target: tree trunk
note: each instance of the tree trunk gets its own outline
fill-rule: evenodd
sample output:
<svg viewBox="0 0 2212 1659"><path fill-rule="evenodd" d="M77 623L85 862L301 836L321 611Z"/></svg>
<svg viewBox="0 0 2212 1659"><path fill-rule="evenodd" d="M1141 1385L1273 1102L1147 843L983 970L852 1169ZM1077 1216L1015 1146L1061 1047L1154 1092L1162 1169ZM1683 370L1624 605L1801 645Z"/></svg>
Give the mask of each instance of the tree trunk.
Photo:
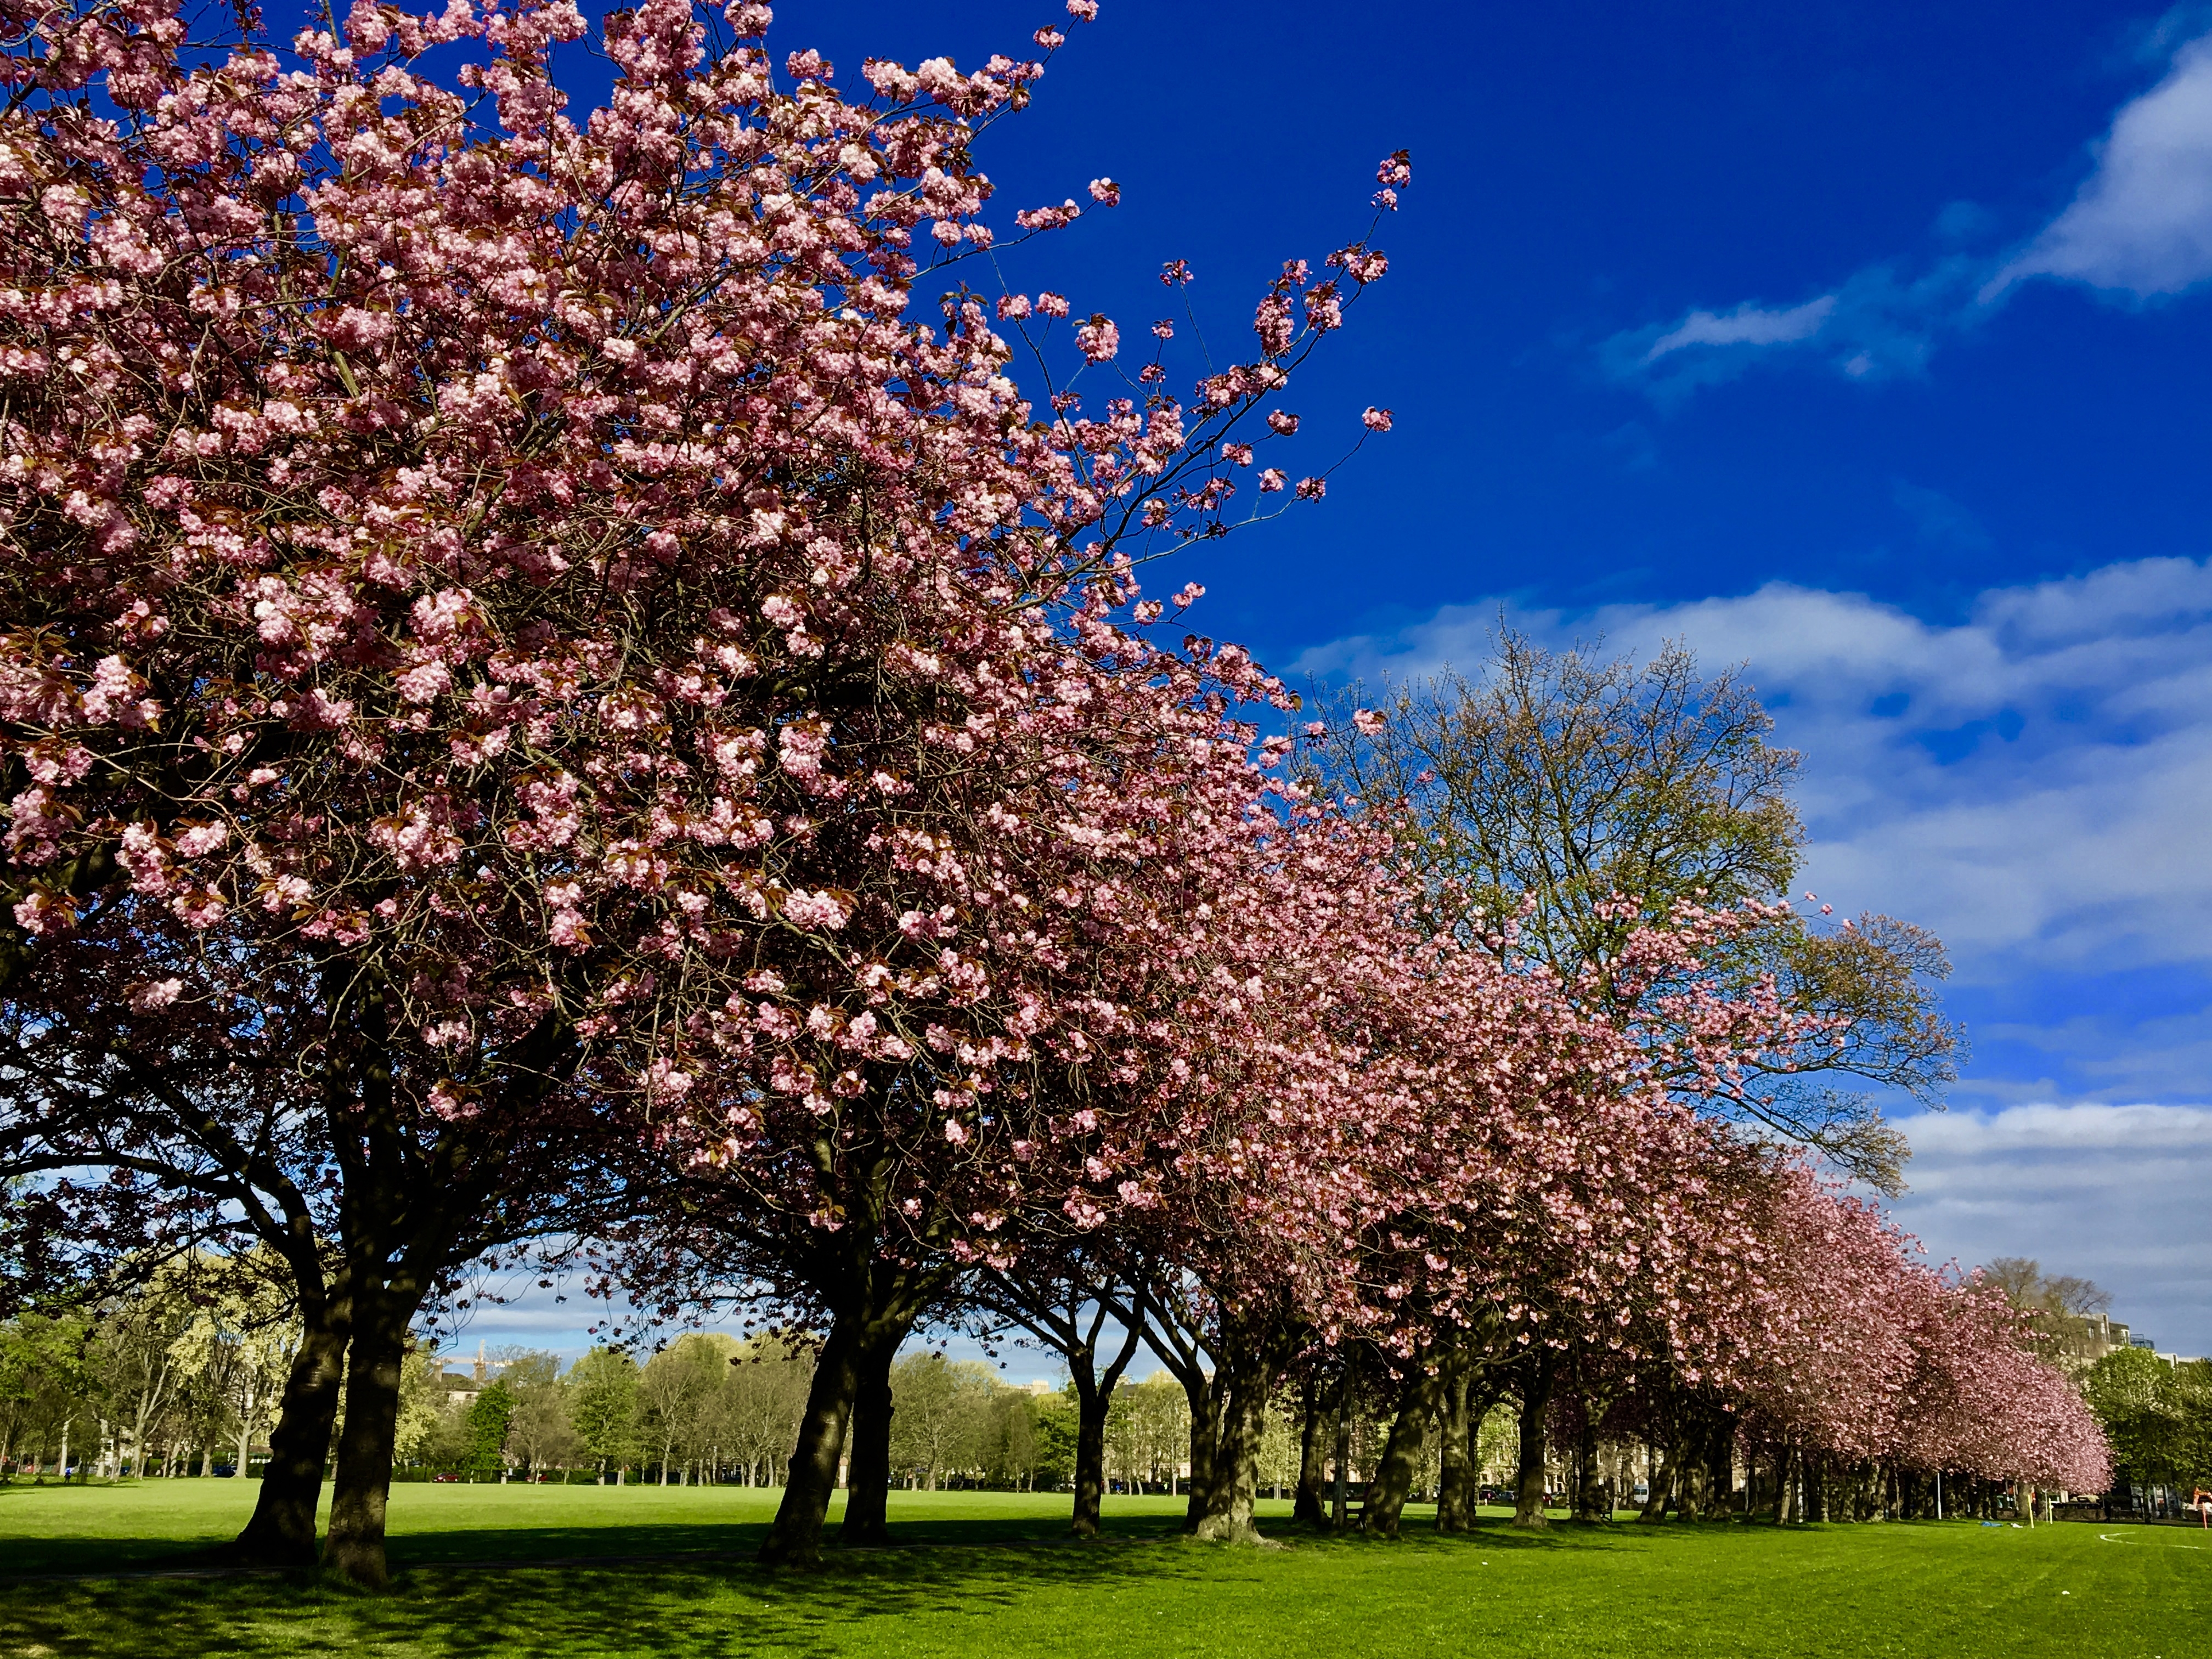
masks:
<svg viewBox="0 0 2212 1659"><path fill-rule="evenodd" d="M1540 1348L1523 1362L1522 1397L1519 1429L1519 1449L1514 1526L1541 1529L1549 1524L1543 1510L1546 1483L1546 1447L1545 1417L1553 1382L1554 1359L1549 1348Z"/></svg>
<svg viewBox="0 0 2212 1659"><path fill-rule="evenodd" d="M1644 1523L1663 1523L1688 1449L1677 1430L1662 1449L1649 1478L1649 1492L1638 1521Z"/></svg>
<svg viewBox="0 0 2212 1659"><path fill-rule="evenodd" d="M1701 1487L1699 1512L1710 1518L1725 1519L1733 1513L1735 1451L1736 1428L1734 1419L1723 1412L1715 1414L1706 1437L1707 1456L1699 1482ZM1686 1503L1683 1512L1690 1513Z"/></svg>
<svg viewBox="0 0 2212 1659"><path fill-rule="evenodd" d="M1342 1532L1348 1524L1348 1487L1351 1440L1350 1407L1352 1390L1352 1379L1349 1361L1339 1385L1334 1436L1330 1527Z"/></svg>
<svg viewBox="0 0 2212 1659"><path fill-rule="evenodd" d="M1257 1455L1263 1431L1269 1370L1267 1356L1224 1329L1222 1361L1212 1389L1218 1431L1207 1452L1207 1479L1202 1486L1194 1471L1192 1484L1193 1504L1203 1506L1194 1531L1199 1538L1214 1541L1256 1542L1260 1538L1255 1522Z"/></svg>
<svg viewBox="0 0 2212 1659"><path fill-rule="evenodd" d="M1417 1370L1407 1381L1375 1477L1370 1483L1362 1508L1361 1529L1382 1537L1396 1538L1415 1471L1420 1464L1430 1419L1434 1415L1446 1384L1443 1376Z"/></svg>
<svg viewBox="0 0 2212 1659"><path fill-rule="evenodd" d="M419 1298L385 1285L356 1297L344 1395L344 1422L340 1438L325 1565L346 1580L369 1588L383 1588L390 1580L386 1549L386 1521L407 1328Z"/></svg>
<svg viewBox="0 0 2212 1659"><path fill-rule="evenodd" d="M1583 1523L1609 1523L1613 1517L1613 1504L1607 1501L1599 1462L1597 1428L1611 1402L1610 1392L1584 1391L1578 1402L1580 1422L1577 1436L1572 1502L1574 1519Z"/></svg>
<svg viewBox="0 0 2212 1659"><path fill-rule="evenodd" d="M826 1510L835 1491L860 1378L859 1319L848 1313L837 1317L817 1358L793 1454L787 1466L784 1496L758 1559L767 1565L808 1565L818 1560Z"/></svg>
<svg viewBox="0 0 2212 1659"><path fill-rule="evenodd" d="M862 1346L856 1360L856 1389L850 1430L847 1504L837 1541L847 1546L888 1543L887 1502L890 1472L890 1437L894 1402L890 1375L897 1349L909 1328L904 1322L896 1322Z"/></svg>
<svg viewBox="0 0 2212 1659"><path fill-rule="evenodd" d="M1202 1527L1214 1478L1214 1461L1221 1429L1219 1416L1224 1395L1223 1382L1218 1373L1209 1378L1201 1370L1178 1377L1185 1390L1190 1420L1189 1442L1190 1476L1183 1530L1195 1534Z"/></svg>
<svg viewBox="0 0 2212 1659"><path fill-rule="evenodd" d="M234 1477L243 1480L247 1476L250 1460L250 1449L258 1401L258 1377L249 1377L245 1387L241 1405L241 1414Z"/></svg>
<svg viewBox="0 0 2212 1659"><path fill-rule="evenodd" d="M1293 1522L1325 1530L1328 1522L1322 1495L1322 1472L1325 1455L1323 1440L1325 1419L1321 1407L1319 1378L1310 1371L1302 1390L1302 1424L1299 1471L1294 1498Z"/></svg>
<svg viewBox="0 0 2212 1659"><path fill-rule="evenodd" d="M1475 1467L1472 1442L1477 1429L1471 1414L1472 1377L1462 1371L1443 1389L1440 1414L1441 1455L1436 1527L1439 1533L1457 1533L1470 1530L1475 1520L1479 1494L1479 1472Z"/></svg>
<svg viewBox="0 0 2212 1659"><path fill-rule="evenodd" d="M1111 1397L1098 1388L1095 1377L1072 1371L1076 1386L1079 1419L1073 1474L1074 1496L1071 1531L1078 1536L1092 1537L1099 1533L1104 1480L1104 1435Z"/></svg>
<svg viewBox="0 0 2212 1659"><path fill-rule="evenodd" d="M349 1304L342 1287L337 1294L302 1310L303 1337L288 1376L270 1437L271 1454L258 1487L253 1515L226 1554L242 1565L282 1567L313 1566L317 1555L317 1512L338 1406L350 1320Z"/></svg>

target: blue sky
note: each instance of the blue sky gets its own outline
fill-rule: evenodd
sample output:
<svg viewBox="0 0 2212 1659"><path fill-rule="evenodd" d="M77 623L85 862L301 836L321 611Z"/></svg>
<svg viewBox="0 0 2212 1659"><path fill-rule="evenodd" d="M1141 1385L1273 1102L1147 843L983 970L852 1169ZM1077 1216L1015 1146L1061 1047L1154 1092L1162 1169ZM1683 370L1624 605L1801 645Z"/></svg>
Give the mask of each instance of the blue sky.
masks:
<svg viewBox="0 0 2212 1659"><path fill-rule="evenodd" d="M1713 666L1744 661L1806 765L1812 884L1844 909L1884 908L1935 927L1954 947L1954 1011L1969 1024L1975 1054L1946 1117L1914 1121L1915 1190L1899 1208L1939 1257L2027 1254L2112 1287L2118 1314L2172 1350L2212 1352L2212 7L1882 3L1581 8L1108 0L1040 83L1036 106L986 138L981 155L1006 211L1119 179L1125 203L1005 258L1007 281L1116 315L1128 334L1161 311L1160 263L1188 258L1200 319L1241 350L1257 289L1285 257L1316 258L1362 228L1376 157L1409 146L1416 180L1382 236L1394 270L1292 396L1316 461L1353 438L1364 404L1394 408L1398 427L1334 477L1328 501L1171 566L1209 587L1196 620L1283 670L1340 680L1473 660L1499 606L1549 638L1685 639ZM1057 15L1040 0L927 9L877 0L786 0L772 44L819 48L849 76L865 56L977 63Z"/></svg>

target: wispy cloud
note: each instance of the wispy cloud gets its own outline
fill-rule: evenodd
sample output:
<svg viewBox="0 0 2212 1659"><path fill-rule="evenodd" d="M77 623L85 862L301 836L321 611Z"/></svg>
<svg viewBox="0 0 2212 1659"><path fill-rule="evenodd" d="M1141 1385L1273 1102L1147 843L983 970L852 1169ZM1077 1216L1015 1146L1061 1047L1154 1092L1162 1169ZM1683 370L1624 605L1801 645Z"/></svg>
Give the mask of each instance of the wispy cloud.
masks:
<svg viewBox="0 0 2212 1659"><path fill-rule="evenodd" d="M1705 311L1693 311L1680 324L1655 340L1643 359L1648 364L1676 351L1694 346L1767 345L1800 342L1817 333L1836 309L1836 296L1829 295L1784 310L1762 308L1747 302L1723 316Z"/></svg>
<svg viewBox="0 0 2212 1659"><path fill-rule="evenodd" d="M1975 297L1994 268L1988 259L1954 254L1912 277L1889 263L1864 268L1833 291L1793 307L1775 308L1747 302L1725 313L1697 309L1673 325L1653 325L1615 334L1600 348L1601 365L1614 378L1640 386L1663 404L1702 386L1733 379L1758 364L1802 359L1820 361L1850 380L1873 380L1915 374L1922 368L1939 334L1968 329L1990 310Z"/></svg>
<svg viewBox="0 0 2212 1659"><path fill-rule="evenodd" d="M1866 266L1830 291L1794 304L1740 303L1731 310L1693 309L1676 321L1623 331L1599 349L1605 371L1667 403L1760 364L1817 361L1849 378L1866 380L1918 372L1939 342L1971 330L1994 313L2021 283L2033 280L2065 281L2141 301L2181 293L2212 278L2212 35L2201 35L2172 52L2163 79L2118 111L2106 134L2093 147L2094 167L2069 204L2014 252L1953 252L1910 276L1911 260L1892 258ZM1964 204L1953 204L1942 214L1938 233L1948 238L1962 234Z"/></svg>

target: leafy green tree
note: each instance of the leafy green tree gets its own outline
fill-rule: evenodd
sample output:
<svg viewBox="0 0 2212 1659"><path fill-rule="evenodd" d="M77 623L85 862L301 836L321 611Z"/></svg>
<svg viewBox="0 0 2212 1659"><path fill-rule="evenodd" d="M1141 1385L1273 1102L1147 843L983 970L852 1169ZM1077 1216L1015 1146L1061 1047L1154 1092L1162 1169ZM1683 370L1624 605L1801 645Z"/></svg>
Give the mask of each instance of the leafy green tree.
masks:
<svg viewBox="0 0 2212 1659"><path fill-rule="evenodd" d="M919 1483L933 1492L948 1473L976 1468L986 1440L996 1381L988 1366L975 1361L952 1362L940 1352L927 1352L904 1356L892 1366L893 1414L891 1424L891 1468L910 1471Z"/></svg>
<svg viewBox="0 0 2212 1659"><path fill-rule="evenodd" d="M502 1376L481 1390L467 1409L465 1422L470 1467L481 1470L497 1469L504 1462L517 1403L515 1393Z"/></svg>
<svg viewBox="0 0 2212 1659"><path fill-rule="evenodd" d="M757 1485L771 1483L796 1442L811 1378L811 1352L777 1334L753 1338L735 1349L712 1409L711 1434L720 1451L744 1468L749 1480Z"/></svg>
<svg viewBox="0 0 2212 1659"><path fill-rule="evenodd" d="M1107 1420L1107 1443L1110 1468L1130 1486L1153 1485L1177 1488L1190 1446L1190 1407L1182 1383L1164 1370L1158 1370L1140 1383L1125 1383L1115 1392Z"/></svg>
<svg viewBox="0 0 2212 1659"><path fill-rule="evenodd" d="M1034 1407L1033 1432L1036 1446L1034 1485L1055 1490L1073 1481L1079 1430L1079 1407L1070 1392L1042 1396Z"/></svg>
<svg viewBox="0 0 2212 1659"><path fill-rule="evenodd" d="M637 1454L639 1368L626 1352L599 1346L586 1353L572 1367L568 1378L571 1424L586 1454L597 1462L603 1472L618 1471Z"/></svg>
<svg viewBox="0 0 2212 1659"><path fill-rule="evenodd" d="M657 1447L660 1485L669 1485L672 1468L680 1460L686 1462L700 1449L702 1431L708 1429L713 1409L730 1370L729 1359L738 1345L730 1337L694 1333L684 1336L648 1361L638 1380L639 1425L648 1446Z"/></svg>
<svg viewBox="0 0 2212 1659"><path fill-rule="evenodd" d="M2172 1367L2147 1349L2126 1348L2109 1352L2090 1367L2083 1378L2084 1392L2112 1446L2115 1474L2124 1483L2188 1487L2212 1484L2212 1369L2203 1362Z"/></svg>
<svg viewBox="0 0 2212 1659"><path fill-rule="evenodd" d="M433 1346L423 1346L406 1355L402 1375L394 1441L396 1462L462 1462L460 1448L442 1443L451 1437L440 1432L448 1426L447 1393L443 1378L443 1360Z"/></svg>
<svg viewBox="0 0 2212 1659"><path fill-rule="evenodd" d="M1037 1399L1025 1389L994 1386L989 1401L978 1456L985 1481L991 1486L1032 1490L1038 1465Z"/></svg>
<svg viewBox="0 0 2212 1659"><path fill-rule="evenodd" d="M525 1468L534 1471L566 1466L580 1446L572 1420L570 1395L559 1379L559 1357L548 1352L509 1349L505 1352L501 1381L513 1393L514 1403L508 1439L509 1449Z"/></svg>
<svg viewBox="0 0 2212 1659"><path fill-rule="evenodd" d="M0 1326L0 1461L11 1456L32 1462L65 1458L70 1431L87 1417L96 1381L87 1362L88 1323L82 1316L72 1313L52 1316L31 1311Z"/></svg>

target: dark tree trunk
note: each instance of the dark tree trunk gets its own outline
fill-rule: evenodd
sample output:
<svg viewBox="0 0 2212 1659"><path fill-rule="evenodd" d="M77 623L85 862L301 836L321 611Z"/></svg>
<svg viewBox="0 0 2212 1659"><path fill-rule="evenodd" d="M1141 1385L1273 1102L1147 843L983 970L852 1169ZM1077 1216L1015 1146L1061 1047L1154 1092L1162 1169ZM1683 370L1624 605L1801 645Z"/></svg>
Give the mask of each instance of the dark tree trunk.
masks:
<svg viewBox="0 0 2212 1659"><path fill-rule="evenodd" d="M1462 1370L1443 1388L1440 1416L1441 1448L1440 1476L1436 1523L1438 1533L1464 1532L1472 1527L1476 1515L1479 1481L1472 1441L1478 1426L1471 1413L1472 1378Z"/></svg>
<svg viewBox="0 0 2212 1659"><path fill-rule="evenodd" d="M1300 1466L1294 1500L1293 1522L1326 1530L1328 1520L1322 1497L1322 1468L1325 1459L1324 1441L1326 1419L1321 1403L1321 1388L1318 1377L1309 1372L1302 1390L1303 1419L1300 1447Z"/></svg>
<svg viewBox="0 0 2212 1659"><path fill-rule="evenodd" d="M787 1467L784 1496L758 1558L768 1565L811 1564L818 1559L825 1516L836 1487L854 1403L860 1386L860 1345L855 1319L848 1314L836 1318L817 1362L795 1447Z"/></svg>
<svg viewBox="0 0 2212 1659"><path fill-rule="evenodd" d="M1664 1522L1686 1451L1677 1431L1660 1450L1650 1476L1647 1497L1639 1516L1639 1522L1656 1524Z"/></svg>
<svg viewBox="0 0 2212 1659"><path fill-rule="evenodd" d="M1330 1510L1330 1527L1335 1531L1343 1531L1348 1524L1348 1488L1351 1450L1351 1413L1355 1389L1358 1350L1348 1351L1338 1386L1334 1425L1332 1487Z"/></svg>
<svg viewBox="0 0 2212 1659"><path fill-rule="evenodd" d="M1574 1468L1573 1511L1576 1521L1586 1523L1610 1523L1614 1505L1609 1501L1598 1467L1598 1426L1611 1403L1610 1391L1584 1391L1578 1402L1580 1421L1577 1435Z"/></svg>
<svg viewBox="0 0 2212 1659"><path fill-rule="evenodd" d="M1445 1384L1443 1377L1417 1370L1407 1379L1376 1474L1369 1485L1362 1509L1362 1530L1384 1537L1396 1538L1415 1471L1420 1463L1430 1419L1434 1415Z"/></svg>
<svg viewBox="0 0 2212 1659"><path fill-rule="evenodd" d="M1549 1526L1544 1510L1546 1480L1546 1438L1545 1419L1553 1382L1554 1359L1550 1349L1540 1347L1524 1360L1514 1526L1538 1529Z"/></svg>
<svg viewBox="0 0 2212 1659"><path fill-rule="evenodd" d="M1699 1512L1711 1518L1726 1519L1733 1513L1736 1425L1726 1413L1715 1413L1706 1439L1707 1458L1700 1484L1704 1489ZM1686 1503L1685 1515L1690 1511Z"/></svg>
<svg viewBox="0 0 2212 1659"><path fill-rule="evenodd" d="M1097 1386L1095 1379L1079 1372L1073 1374L1076 1386L1079 1422L1073 1474L1074 1495L1072 1530L1077 1536L1095 1537L1099 1534L1103 1487L1103 1442L1111 1396Z"/></svg>
<svg viewBox="0 0 2212 1659"><path fill-rule="evenodd" d="M855 1369L856 1386L848 1442L847 1504L837 1540L842 1546L888 1543L887 1502L890 1469L890 1433L894 1404L890 1373L898 1347L908 1328L898 1322L892 1329L878 1332L860 1351Z"/></svg>
<svg viewBox="0 0 2212 1659"><path fill-rule="evenodd" d="M1271 1357L1249 1334L1224 1328L1220 1366L1212 1383L1212 1414L1218 1427L1206 1459L1207 1478L1202 1487L1194 1473L1194 1499L1202 1506L1194 1531L1199 1538L1218 1541L1255 1542L1259 1537L1255 1521L1257 1452L1262 1437Z"/></svg>
<svg viewBox="0 0 2212 1659"><path fill-rule="evenodd" d="M1206 1518L1215 1478L1215 1454L1220 1437L1219 1413L1223 1395L1223 1383L1218 1373L1209 1378L1203 1371L1179 1377L1185 1389L1190 1419L1189 1444L1190 1476L1183 1530L1196 1534Z"/></svg>
<svg viewBox="0 0 2212 1659"><path fill-rule="evenodd" d="M352 1333L345 1389L345 1421L340 1438L325 1565L341 1577L365 1588L383 1588L390 1580L386 1550L386 1518L407 1329L419 1299L390 1285L372 1285L356 1273Z"/></svg>
<svg viewBox="0 0 2212 1659"><path fill-rule="evenodd" d="M270 1437L271 1455L264 1474L251 1520L226 1553L227 1559L256 1566L312 1567L318 1558L318 1510L338 1405L350 1319L349 1304L341 1285L313 1305L302 1305L303 1338L289 1374Z"/></svg>

